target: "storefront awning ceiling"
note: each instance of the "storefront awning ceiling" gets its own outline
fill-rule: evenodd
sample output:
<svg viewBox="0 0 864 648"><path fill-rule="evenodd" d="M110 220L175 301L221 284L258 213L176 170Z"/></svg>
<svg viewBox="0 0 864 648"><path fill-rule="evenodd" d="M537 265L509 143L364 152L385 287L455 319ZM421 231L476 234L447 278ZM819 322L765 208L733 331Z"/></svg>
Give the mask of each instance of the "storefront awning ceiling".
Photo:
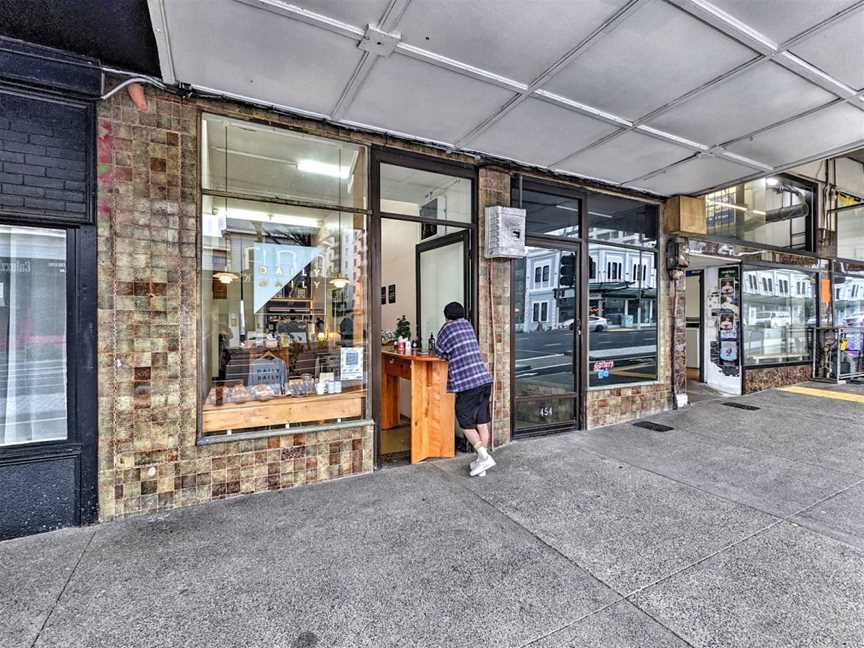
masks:
<svg viewBox="0 0 864 648"><path fill-rule="evenodd" d="M379 130L665 195L694 193L864 147L864 3L847 0L790 3L786 0L560 0L350 0L148 0L164 79L357 127Z"/></svg>

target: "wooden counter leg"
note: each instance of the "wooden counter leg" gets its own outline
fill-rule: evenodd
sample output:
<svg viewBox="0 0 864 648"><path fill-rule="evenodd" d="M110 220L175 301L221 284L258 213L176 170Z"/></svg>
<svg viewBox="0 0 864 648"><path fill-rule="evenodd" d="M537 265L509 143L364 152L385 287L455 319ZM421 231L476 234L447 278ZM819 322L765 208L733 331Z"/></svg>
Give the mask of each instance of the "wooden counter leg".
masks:
<svg viewBox="0 0 864 648"><path fill-rule="evenodd" d="M455 423L454 396L446 392L447 382L447 365L443 363L415 363L412 372L412 464L427 458L447 458L455 456Z"/></svg>
<svg viewBox="0 0 864 648"><path fill-rule="evenodd" d="M399 399L399 377L384 372L382 376L381 415L381 429L390 429L398 426L400 422Z"/></svg>

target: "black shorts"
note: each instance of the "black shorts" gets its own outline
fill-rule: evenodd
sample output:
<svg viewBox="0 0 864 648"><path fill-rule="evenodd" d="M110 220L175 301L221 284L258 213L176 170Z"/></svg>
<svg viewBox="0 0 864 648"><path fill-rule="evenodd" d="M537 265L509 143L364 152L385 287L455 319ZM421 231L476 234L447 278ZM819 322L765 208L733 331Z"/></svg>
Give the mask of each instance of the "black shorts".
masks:
<svg viewBox="0 0 864 648"><path fill-rule="evenodd" d="M457 421L463 429L475 429L477 425L490 423L490 408L489 408L492 385L491 383L461 392L456 393L455 409Z"/></svg>

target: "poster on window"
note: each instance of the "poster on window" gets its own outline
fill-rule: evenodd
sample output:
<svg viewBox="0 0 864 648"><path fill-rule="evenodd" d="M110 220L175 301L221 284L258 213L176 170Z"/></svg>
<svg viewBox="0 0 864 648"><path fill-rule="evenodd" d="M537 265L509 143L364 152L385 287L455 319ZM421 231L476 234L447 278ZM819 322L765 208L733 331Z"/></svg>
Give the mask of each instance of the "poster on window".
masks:
<svg viewBox="0 0 864 648"><path fill-rule="evenodd" d="M719 347L719 360L717 364L723 371L724 375L735 376L739 375L739 353L738 332L740 328L739 318L740 314L739 299L739 267L725 267L718 270L718 298L717 311L715 317Z"/></svg>
<svg viewBox="0 0 864 648"><path fill-rule="evenodd" d="M342 381L361 380L363 377L363 347L342 347L341 350L340 376Z"/></svg>
<svg viewBox="0 0 864 648"><path fill-rule="evenodd" d="M736 341L722 341L720 344L720 360L727 363L733 363L737 364L738 354L738 346Z"/></svg>
<svg viewBox="0 0 864 648"><path fill-rule="evenodd" d="M737 340L737 324L734 314L726 312L719 313L719 336L721 341Z"/></svg>

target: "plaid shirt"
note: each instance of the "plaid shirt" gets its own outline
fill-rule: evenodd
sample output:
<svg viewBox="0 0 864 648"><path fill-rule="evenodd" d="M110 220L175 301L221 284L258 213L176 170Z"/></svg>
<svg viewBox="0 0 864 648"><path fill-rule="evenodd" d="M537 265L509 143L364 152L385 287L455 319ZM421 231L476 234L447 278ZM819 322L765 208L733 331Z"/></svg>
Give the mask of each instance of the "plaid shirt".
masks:
<svg viewBox="0 0 864 648"><path fill-rule="evenodd" d="M439 332L436 344L436 351L438 355L448 361L448 383L447 388L449 392L462 392L491 383L493 380L482 359L476 335L470 322L464 319L460 319L446 322Z"/></svg>

